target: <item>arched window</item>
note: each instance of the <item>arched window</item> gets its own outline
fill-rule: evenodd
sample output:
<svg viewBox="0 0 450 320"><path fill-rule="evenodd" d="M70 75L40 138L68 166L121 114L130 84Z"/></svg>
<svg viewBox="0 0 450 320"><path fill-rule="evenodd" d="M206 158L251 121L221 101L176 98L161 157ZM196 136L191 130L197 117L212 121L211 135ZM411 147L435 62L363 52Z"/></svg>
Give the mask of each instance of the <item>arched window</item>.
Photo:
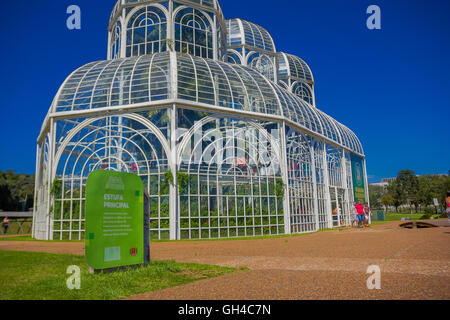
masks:
<svg viewBox="0 0 450 320"><path fill-rule="evenodd" d="M212 28L206 16L198 10L189 8L185 8L178 12L175 18L175 50L179 52L186 53L200 57L207 58L214 58L213 51L213 35Z"/></svg>
<svg viewBox="0 0 450 320"><path fill-rule="evenodd" d="M163 11L156 7L148 6L136 12L135 12L129 20L127 34L127 47L126 56L128 57L149 54L166 51L167 25L167 19Z"/></svg>
<svg viewBox="0 0 450 320"><path fill-rule="evenodd" d="M262 74L269 79L273 81L274 79L274 64L271 58L270 59L267 55L256 53L255 53L248 58L248 66L258 71Z"/></svg>
<svg viewBox="0 0 450 320"><path fill-rule="evenodd" d="M300 82L296 82L293 86L292 92L298 96L305 101L312 105L313 105L313 98L311 90L308 86Z"/></svg>
<svg viewBox="0 0 450 320"><path fill-rule="evenodd" d="M117 21L117 23L111 35L111 58L113 59L117 59L121 57L121 36L122 26L120 21Z"/></svg>

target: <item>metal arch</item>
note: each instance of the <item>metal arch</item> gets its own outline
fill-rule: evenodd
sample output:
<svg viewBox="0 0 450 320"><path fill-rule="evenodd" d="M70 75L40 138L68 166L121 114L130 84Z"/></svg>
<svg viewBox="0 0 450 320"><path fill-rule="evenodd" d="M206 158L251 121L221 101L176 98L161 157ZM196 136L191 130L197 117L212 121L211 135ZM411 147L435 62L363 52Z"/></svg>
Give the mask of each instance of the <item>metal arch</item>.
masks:
<svg viewBox="0 0 450 320"><path fill-rule="evenodd" d="M249 99L248 101L249 96L247 88L241 77L238 73L232 66L227 64L226 66L227 66L237 78L242 85L241 90L242 88L245 93L246 97L245 98L248 105L249 103ZM228 74L227 73L223 68L222 65L221 68L224 72L224 74ZM231 109L235 109L235 104L233 104L233 108ZM241 107L243 107L243 110L245 110L245 105ZM231 86L231 81L230 83L230 87L233 88L235 87ZM234 89L231 93L232 94L234 93ZM234 102L234 99L233 100Z"/></svg>
<svg viewBox="0 0 450 320"><path fill-rule="evenodd" d="M165 15L166 20L166 24L170 21L169 18L169 13L166 7L165 7L158 3L153 2L150 2L146 3L136 4L136 7L131 10L125 18L124 25L126 30L128 30L129 26L129 22L131 18L134 14L135 13L140 10L149 7L153 7L161 9Z"/></svg>
<svg viewBox="0 0 450 320"><path fill-rule="evenodd" d="M148 75L148 100L151 101L152 101L151 92L151 79L153 67L154 60L157 55L155 54L154 56L153 54L149 62ZM131 100L130 101L131 103Z"/></svg>
<svg viewBox="0 0 450 320"><path fill-rule="evenodd" d="M240 18L236 19L238 23L240 31L241 31L241 42L245 47L246 43L245 34L245 30L244 28L242 19L238 19Z"/></svg>
<svg viewBox="0 0 450 320"><path fill-rule="evenodd" d="M225 78L228 85L230 91L229 91L232 103L233 109L235 104L233 90L231 84L231 83L227 74L222 67L221 64L214 61L215 65L221 70L224 77Z"/></svg>
<svg viewBox="0 0 450 320"><path fill-rule="evenodd" d="M322 113L332 124L335 130L336 134L339 138L341 146L342 145L344 145L343 140L341 134L341 133L338 128L337 122L331 117L325 113L322 112Z"/></svg>
<svg viewBox="0 0 450 320"><path fill-rule="evenodd" d="M244 69L239 65L235 65L235 66L245 72L253 82L257 89L260 94L264 106L265 112L266 114L270 114L267 110L267 104L264 95L261 90L260 86L259 86L257 81L255 79L248 71ZM243 80L242 77L241 80Z"/></svg>
<svg viewBox="0 0 450 320"><path fill-rule="evenodd" d="M280 55L281 55L287 68L288 75L286 76L290 77L292 76L291 72L291 68L290 68L288 59L286 53L282 52L277 53Z"/></svg>
<svg viewBox="0 0 450 320"><path fill-rule="evenodd" d="M44 120L43 124L41 128L40 134L37 140L39 142L41 142L45 129L47 128L50 114L56 112L56 106L62 91L67 83L72 77L74 75L78 72L83 68L87 66L85 65L78 68L69 75L62 84L59 89L53 100L50 108ZM93 62L94 65L97 62ZM75 94L74 97L75 99Z"/></svg>
<svg viewBox="0 0 450 320"><path fill-rule="evenodd" d="M83 150L79 153L73 166L71 175L73 176L75 172L76 167L76 163L78 163L82 155L86 150L90 150L92 153L92 155L99 152L100 150L104 150L106 147L96 150L90 148L91 145L96 143L99 141L104 140L112 137L107 135L97 138L84 146ZM91 131L87 134L81 138L79 140L73 147L68 156L65 162L65 164L63 169L64 175L67 170L68 162L72 155L74 150L79 146L82 141L91 135L98 131L107 130L103 127L98 127L95 131ZM130 130L135 132L135 134L139 135L146 141L148 145L152 147L152 151L156 153L154 147L142 133L132 128L125 126L121 125L122 128L126 128ZM133 144L139 149L146 160L148 170L148 160L145 152L141 149L139 145L134 142L131 138L121 137L123 139ZM124 148L117 145L114 148L121 149L127 153L133 158L129 152ZM88 163L88 161L91 157L86 159L84 166ZM59 164L59 161L56 165L56 168ZM138 163L137 161L134 162Z"/></svg>
<svg viewBox="0 0 450 320"><path fill-rule="evenodd" d="M91 68L84 73L82 77L79 81L76 89L74 92L73 97L71 111L74 111L75 100L77 99L78 93L81 86L81 85L86 78L89 73L98 66L105 62L103 61L99 61L95 63L94 63Z"/></svg>
<svg viewBox="0 0 450 320"><path fill-rule="evenodd" d="M317 127L317 122L318 124L317 118L315 118L313 117L318 115L314 112L314 108L309 106L311 105L310 104L302 99L299 100L301 101L295 100L296 104L300 106L299 109L300 109L304 110L304 114L305 112L311 124L314 124L314 127ZM312 127L312 125L310 129L314 131ZM295 93L291 92L291 93L295 95Z"/></svg>
<svg viewBox="0 0 450 320"><path fill-rule="evenodd" d="M196 93L195 101L198 102L199 102L199 89L198 91L199 86L199 82L197 70L197 66L192 56L190 54L189 57L192 63L192 67L194 71L195 83L195 95Z"/></svg>
<svg viewBox="0 0 450 320"><path fill-rule="evenodd" d="M127 59L123 59L121 63L118 65L112 78L111 79L111 83L109 92L108 97L108 105L111 106L112 102L112 95L115 81L118 73L121 69L124 64L128 61Z"/></svg>
<svg viewBox="0 0 450 320"><path fill-rule="evenodd" d="M205 13L202 9L198 8L189 7L185 5L182 5L177 8L173 11L171 19L172 23L173 24L177 23L176 18L179 12L184 9L190 9L199 11L202 15L206 17L210 25L211 31L213 35L213 44L218 42L217 41L217 27L213 20L211 18L209 14ZM218 57L218 48L216 48L215 57ZM174 40L176 40L175 38L174 36Z"/></svg>
<svg viewBox="0 0 450 320"><path fill-rule="evenodd" d="M171 150L168 146L166 139L159 129L153 124L149 121L141 116L136 114L126 114L122 117L134 120L146 126L149 131L157 137L161 144L163 148L166 155L170 158ZM55 158L55 163L59 163L61 157L63 152L67 147L70 142L76 134L86 127L97 121L104 119L106 117L98 117L85 120L72 130L61 144ZM55 165L52 169L53 176L55 176L57 168ZM169 164L169 167L172 168L172 164Z"/></svg>
<svg viewBox="0 0 450 320"><path fill-rule="evenodd" d="M201 156L200 159L204 159L207 152L213 147L215 148L214 144L218 141L227 141L222 135L222 138L211 143L206 147ZM237 146L233 145L232 148L239 150L250 157L256 164L258 160L251 156L251 154L246 150ZM243 139L238 135L233 137L235 140L243 142L248 142ZM215 131L219 131L222 129L229 129L232 127L222 127L212 130ZM211 163L216 156L217 152L212 158L208 164L209 169L211 167ZM220 162L222 167L223 163L232 158L229 157ZM232 128L235 130L239 130L244 132L244 128ZM189 173L191 170L192 160L189 164ZM197 174L201 175L200 171L201 167L199 166ZM225 143L225 147L221 151L229 149ZM195 151L198 146L200 142L192 149ZM264 150L268 153L269 149L264 146ZM272 176L276 177L276 172L272 168L274 175ZM210 171L207 172L208 178L211 174ZM280 162L281 158L277 157ZM257 136L252 136L255 137Z"/></svg>
<svg viewBox="0 0 450 320"><path fill-rule="evenodd" d="M211 76L211 81L213 86L215 101L215 105L219 105L219 99L217 91L218 91L218 88L216 88L216 82L213 76L210 65L209 64L204 58L200 58L207 67L207 68L209 72L210 78Z"/></svg>
<svg viewBox="0 0 450 320"><path fill-rule="evenodd" d="M231 52L232 53L237 55L241 62L241 64L246 65L244 64L245 60L243 56L242 58L242 56L239 52L234 49L230 48L232 49L227 49L227 53ZM227 62L225 61L224 61L225 63Z"/></svg>
<svg viewBox="0 0 450 320"><path fill-rule="evenodd" d="M282 106L280 97L275 88L275 84L268 79L263 75L262 76L262 77L266 82L272 90L274 95L275 96L278 103L278 106L280 110L280 115L283 117L285 117L284 112L284 110ZM284 98L284 97L281 98L286 101Z"/></svg>
<svg viewBox="0 0 450 320"><path fill-rule="evenodd" d="M96 91L98 84L99 80L103 77L102 76L107 68L117 60L111 60L111 62L106 64L102 71L98 73L98 76L95 82L95 83L92 88L92 92L90 100L89 109L92 109L92 107L94 99L94 94Z"/></svg>
<svg viewBox="0 0 450 320"><path fill-rule="evenodd" d="M184 137L178 148L179 153L177 157L179 165L182 161L183 153L187 146L187 145L191 140L194 134L201 128L207 124L215 121L218 119L211 116L208 116L195 123L193 127L187 132L186 132ZM267 141L269 141L273 144L272 140L270 135L264 127L257 123L250 121L244 121L248 124L256 129L266 137ZM280 147L275 140L274 142L276 147L274 152L277 154L278 158L280 158L279 149Z"/></svg>

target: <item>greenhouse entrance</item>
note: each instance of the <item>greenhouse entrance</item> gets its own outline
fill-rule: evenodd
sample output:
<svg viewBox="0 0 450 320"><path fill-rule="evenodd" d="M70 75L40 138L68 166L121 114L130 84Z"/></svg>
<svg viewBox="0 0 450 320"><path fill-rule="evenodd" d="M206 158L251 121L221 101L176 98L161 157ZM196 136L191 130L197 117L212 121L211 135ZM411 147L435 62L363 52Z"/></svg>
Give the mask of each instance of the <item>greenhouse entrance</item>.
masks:
<svg viewBox="0 0 450 320"><path fill-rule="evenodd" d="M350 212L349 211L348 200L347 202L345 194L347 190L335 187L330 188L330 192L332 208L332 228L338 228L343 227L348 225L349 221Z"/></svg>

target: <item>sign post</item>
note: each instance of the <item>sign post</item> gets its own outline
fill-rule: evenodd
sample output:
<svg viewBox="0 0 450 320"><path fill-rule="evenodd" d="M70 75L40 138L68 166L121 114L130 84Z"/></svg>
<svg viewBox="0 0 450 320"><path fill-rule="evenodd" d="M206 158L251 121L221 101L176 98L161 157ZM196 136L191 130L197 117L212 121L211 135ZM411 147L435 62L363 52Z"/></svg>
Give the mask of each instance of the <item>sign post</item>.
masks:
<svg viewBox="0 0 450 320"><path fill-rule="evenodd" d="M365 179L363 167L363 159L360 157L353 154L351 154L352 177L353 182L354 194L354 200L356 201L360 201L363 205L366 201L365 188Z"/></svg>
<svg viewBox="0 0 450 320"><path fill-rule="evenodd" d="M142 180L134 174L98 170L93 172L88 178L86 190L86 225L85 244L86 258L91 271L110 270L115 270L123 267L149 264L149 234L148 230L149 208L144 212L144 202L148 203L148 198L144 193Z"/></svg>

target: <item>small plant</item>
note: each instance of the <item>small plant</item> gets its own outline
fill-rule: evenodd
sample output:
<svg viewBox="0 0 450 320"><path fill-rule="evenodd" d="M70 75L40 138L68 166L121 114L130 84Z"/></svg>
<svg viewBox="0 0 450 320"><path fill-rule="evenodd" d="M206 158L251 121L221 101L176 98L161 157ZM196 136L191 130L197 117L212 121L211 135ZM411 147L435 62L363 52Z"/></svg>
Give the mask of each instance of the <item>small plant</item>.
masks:
<svg viewBox="0 0 450 320"><path fill-rule="evenodd" d="M62 182L60 179L56 178L51 185L50 189L50 193L53 197L57 198L61 198L62 196Z"/></svg>
<svg viewBox="0 0 450 320"><path fill-rule="evenodd" d="M164 180L172 185L174 185L174 179L173 175L171 171L168 171L164 173Z"/></svg>
<svg viewBox="0 0 450 320"><path fill-rule="evenodd" d="M285 185L282 179L281 178L277 178L276 181L276 186L275 190L276 194L278 200L280 200L284 198L285 190Z"/></svg>
<svg viewBox="0 0 450 320"><path fill-rule="evenodd" d="M177 174L177 180L179 191L182 194L187 190L189 182L189 176L187 173L179 172Z"/></svg>

